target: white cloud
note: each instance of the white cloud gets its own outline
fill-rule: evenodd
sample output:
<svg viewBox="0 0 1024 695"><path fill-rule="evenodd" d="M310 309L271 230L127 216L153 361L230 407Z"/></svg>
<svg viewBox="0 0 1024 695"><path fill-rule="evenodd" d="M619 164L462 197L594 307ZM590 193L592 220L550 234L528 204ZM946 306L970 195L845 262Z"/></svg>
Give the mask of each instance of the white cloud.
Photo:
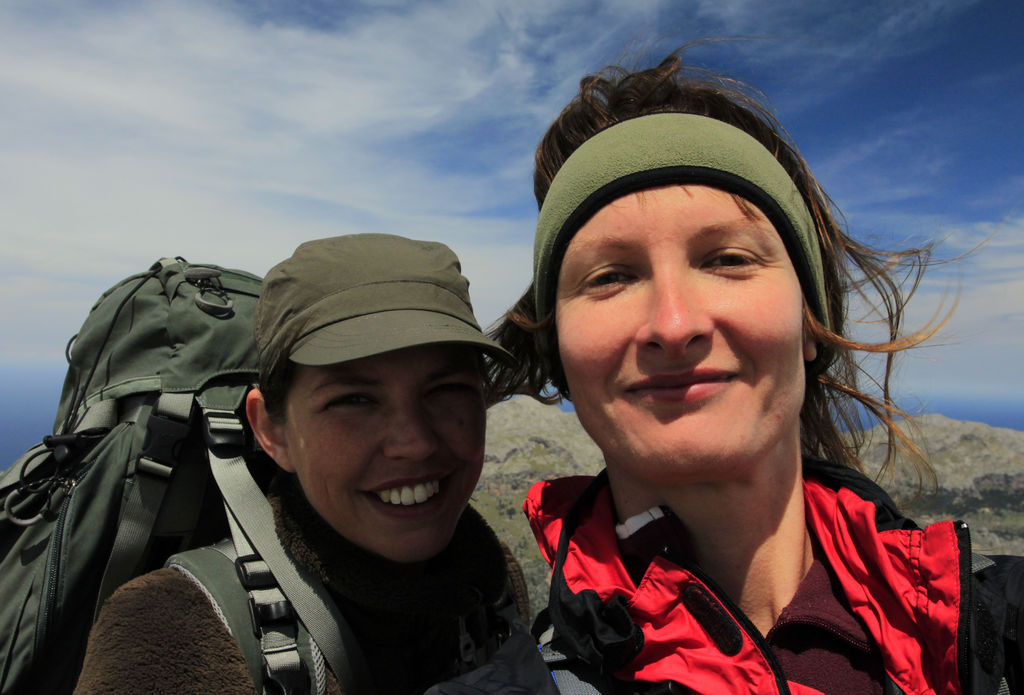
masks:
<svg viewBox="0 0 1024 695"><path fill-rule="evenodd" d="M493 30L498 15L478 4L462 2L406 13L379 14L341 34L270 23L251 24L205 3L90 8L52 16L7 3L0 8L0 113L6 125L0 140L0 224L6 244L0 293L6 300L3 359L57 356L99 293L116 280L170 254L263 272L305 239L358 231L384 231L444 239L458 249L467 239L484 248L479 254L478 306L485 321L495 318L516 291L503 293L497 288L508 266L488 268L487 240L528 250L532 223L517 225L477 213L506 203L513 178L528 202L530 141L506 144L523 155L512 168L504 158L485 176L448 170L449 162L432 163L412 140L420 134L505 114L514 122L521 81L530 77L512 57L496 58L472 46ZM481 92L511 87L500 99L480 99Z"/></svg>
<svg viewBox="0 0 1024 695"><path fill-rule="evenodd" d="M650 61L692 39L707 36L759 35L772 37L698 49L691 55L702 62L723 55L725 71L762 75L780 90L771 96L791 113L808 109L898 54L914 54L938 41L936 29L973 2L857 3L788 1L772 4L744 0L680 3L663 0L623 3L582 0L505 2L364 3L358 10L338 10L328 26L316 26L315 18L277 15L288 2L257 15L248 3L77 3L16 0L0 4L0 230L6 249L0 264L0 361L55 360L101 290L167 253L263 273L305 239L357 231L391 232L447 241L462 256L481 322L490 324L528 284L533 225L532 150L549 121L576 91L580 77L613 61ZM837 154L815 170L839 182L843 204L874 221L902 216L900 229L952 229L949 216L904 210L900 204L934 187L934 176L948 165L940 153L900 140L928 126L921 112L891 115L873 139L835 132ZM961 334L985 333L1001 316L1009 326L1021 312L1013 271L1022 259L1016 222L965 265L960 313L970 322L950 324ZM888 153L920 175L887 175L876 163ZM991 217L980 213L962 227L983 235ZM1023 178L1004 182L1019 198ZM1001 340L1024 340L1020 329Z"/></svg>
<svg viewBox="0 0 1024 695"><path fill-rule="evenodd" d="M1005 396L1019 394L1024 374L1017 362L1024 339L1024 279L1020 275L1020 268L1024 267L1024 217L1000 225L982 224L951 230L938 250L945 257L967 254L952 262L932 268L911 304L906 323L908 329L920 327L935 316L948 317L948 321L934 339L908 357L903 375L907 385L912 391L931 396L947 394Z"/></svg>

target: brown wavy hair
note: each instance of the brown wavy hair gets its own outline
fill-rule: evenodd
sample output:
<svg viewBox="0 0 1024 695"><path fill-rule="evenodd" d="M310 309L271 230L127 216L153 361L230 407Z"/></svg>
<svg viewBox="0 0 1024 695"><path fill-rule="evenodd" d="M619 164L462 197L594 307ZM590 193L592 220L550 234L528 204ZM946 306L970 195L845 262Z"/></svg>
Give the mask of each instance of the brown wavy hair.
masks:
<svg viewBox="0 0 1024 695"><path fill-rule="evenodd" d="M817 358L806 365L806 392L800 416L803 452L860 470L859 451L864 442L865 415L883 425L887 434L887 456L882 471L888 471L901 452L915 469L919 483L934 483L933 470L898 422L907 415L894 404L890 389L895 354L925 342L945 323L936 317L921 329L905 335L901 332L906 305L918 286L931 258L932 245L895 251L870 248L844 233L841 214L812 174L808 166L759 94L738 80L682 64L683 47L652 68L633 72L615 65L581 79L580 90L545 133L535 154L534 192L540 208L551 183L563 163L585 140L611 125L628 118L658 112L693 113L721 120L745 131L764 145L785 168L801 193L814 220L822 253L826 300L831 329L816 319L805 300L803 329L817 342ZM553 314L536 316L532 284L490 335L521 360L516 368L501 368L493 377L502 394L524 393L548 403L571 398L560 362ZM887 339L874 344L847 337L848 301L857 295L875 309L888 333ZM873 375L855 357L859 351L885 356L880 375ZM863 377L872 383L877 395L868 394L857 385ZM544 334L545 341L535 341L536 334Z"/></svg>

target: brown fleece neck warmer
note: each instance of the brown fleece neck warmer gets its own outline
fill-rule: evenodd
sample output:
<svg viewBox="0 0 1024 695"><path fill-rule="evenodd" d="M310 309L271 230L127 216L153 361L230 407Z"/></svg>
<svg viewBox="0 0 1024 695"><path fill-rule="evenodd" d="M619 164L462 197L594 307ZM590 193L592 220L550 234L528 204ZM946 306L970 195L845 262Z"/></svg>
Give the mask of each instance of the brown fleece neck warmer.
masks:
<svg viewBox="0 0 1024 695"><path fill-rule="evenodd" d="M267 495L274 510L279 535L296 560L315 574L333 591L363 608L408 617L456 617L468 615L474 609L496 603L501 597L506 584L506 569L503 551L494 533L476 511L467 506L446 549L423 565L411 566L390 561L366 551L347 540L326 523L309 504L294 475L275 476Z"/></svg>

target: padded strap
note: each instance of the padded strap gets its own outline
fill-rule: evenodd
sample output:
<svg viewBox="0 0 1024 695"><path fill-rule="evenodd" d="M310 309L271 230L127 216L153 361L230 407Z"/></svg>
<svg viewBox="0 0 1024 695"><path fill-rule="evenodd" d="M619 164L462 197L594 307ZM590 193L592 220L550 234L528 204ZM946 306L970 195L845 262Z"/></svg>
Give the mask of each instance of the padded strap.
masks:
<svg viewBox="0 0 1024 695"><path fill-rule="evenodd" d="M176 464L174 454L178 443L190 433L188 421L193 399L192 393L162 393L147 418L145 439L136 466L128 498L121 510L117 532L101 583L95 606L94 621L105 601L115 589L137 573Z"/></svg>
<svg viewBox="0 0 1024 695"><path fill-rule="evenodd" d="M254 550L228 508L227 513L232 539L236 571L243 588L247 591L250 610L251 626L260 644L260 657L263 664L263 677L274 683L279 691L286 694L308 692L310 674L304 666L298 647L297 619L288 599L284 595L268 565Z"/></svg>
<svg viewBox="0 0 1024 695"><path fill-rule="evenodd" d="M275 688L264 687L265 692L280 692L286 695L295 695L309 692L309 677L299 654L297 640L297 623L288 600L277 585L263 589L250 589L249 594L249 603L264 663L264 677L275 684Z"/></svg>
<svg viewBox="0 0 1024 695"><path fill-rule="evenodd" d="M281 691L268 686L267 662L255 632L252 619L254 611L250 610L250 594L243 585L235 548L232 539L224 539L216 544L175 554L165 564L182 574L204 593L213 609L232 635L242 651L251 677L258 691L275 693L288 692L288 677L282 677L280 672L271 674L269 678ZM323 695L326 691L326 679L322 656L294 616L290 621L297 634L296 649L304 668L294 671L301 674L300 691ZM266 581L265 577L256 574L254 581ZM312 689L306 675L306 670L312 678ZM276 667L279 662L272 657L271 663Z"/></svg>
<svg viewBox="0 0 1024 695"><path fill-rule="evenodd" d="M219 455L214 447L210 448L211 469L229 510L250 543L270 568L284 594L322 653L345 693L372 694L374 690L363 655L349 627L321 582L289 557L276 533L271 507L249 472L243 457L224 458ZM233 433L241 433L242 423L233 412L215 410L204 405L203 410L210 441L223 442L231 439Z"/></svg>
<svg viewBox="0 0 1024 695"><path fill-rule="evenodd" d="M972 574L977 574L997 564L991 557L986 555L972 552L971 557L971 570ZM1000 681L995 695L1010 695L1010 691L1007 679L1003 676ZM1015 634L1004 634L1004 639L1009 637L1008 641L1015 641L1021 637ZM1010 618L1004 623L1009 626L1012 625L1012 618ZM1006 657L1013 658L1012 652L1008 652ZM1008 629L1013 630L1015 626Z"/></svg>

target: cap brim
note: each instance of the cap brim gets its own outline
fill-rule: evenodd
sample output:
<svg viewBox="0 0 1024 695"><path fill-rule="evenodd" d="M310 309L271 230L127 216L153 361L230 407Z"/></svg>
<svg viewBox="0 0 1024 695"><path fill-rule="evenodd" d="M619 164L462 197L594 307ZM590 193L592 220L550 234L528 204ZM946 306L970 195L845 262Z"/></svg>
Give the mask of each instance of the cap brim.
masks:
<svg viewBox="0 0 1024 695"><path fill-rule="evenodd" d="M395 310L369 314L348 319L325 326L296 341L289 355L291 362L310 366L321 366L340 363L415 346L443 343L466 344L480 349L501 362L512 363L515 359L498 344L488 339L476 328L452 316L436 312L417 310Z"/></svg>

